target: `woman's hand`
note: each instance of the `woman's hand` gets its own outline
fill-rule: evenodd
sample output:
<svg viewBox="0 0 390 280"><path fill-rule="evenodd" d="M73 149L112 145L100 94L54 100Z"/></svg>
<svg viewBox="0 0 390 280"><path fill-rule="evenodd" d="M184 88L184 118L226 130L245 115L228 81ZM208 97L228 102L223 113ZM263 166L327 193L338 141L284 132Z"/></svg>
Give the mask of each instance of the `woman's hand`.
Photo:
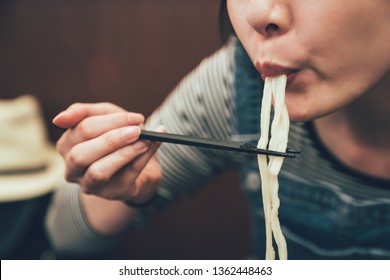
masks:
<svg viewBox="0 0 390 280"><path fill-rule="evenodd" d="M143 203L152 197L161 180L162 176L160 165L154 155L160 143L138 140L144 120L141 114L127 112L118 106L108 103L85 104L75 103L55 117L53 123L59 127L67 129L57 143L57 149L64 159L66 166L66 179L71 182L79 183L83 192L87 194L92 194L108 200L126 200L136 203Z"/></svg>

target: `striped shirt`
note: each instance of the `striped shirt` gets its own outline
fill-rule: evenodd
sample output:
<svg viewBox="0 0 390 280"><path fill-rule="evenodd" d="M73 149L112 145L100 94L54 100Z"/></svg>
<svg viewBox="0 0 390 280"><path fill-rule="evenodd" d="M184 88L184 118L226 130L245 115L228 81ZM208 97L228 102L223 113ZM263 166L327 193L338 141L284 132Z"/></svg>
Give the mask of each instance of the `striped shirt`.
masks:
<svg viewBox="0 0 390 280"><path fill-rule="evenodd" d="M350 170L329 153L321 143L312 124L308 123L291 123L289 135L289 147L302 149L303 153L295 159L286 159L281 171L279 193L281 204L279 215L289 250L289 258L297 259L390 258L390 186L390 182L369 177ZM180 134L219 139L226 139L256 143L259 137L259 112L261 101L263 84L247 55L237 39L231 39L224 47L200 63L196 69L186 76L148 120L147 127L153 128L161 124L170 132ZM178 145L162 144L157 155L163 169L164 179L158 191L154 204L142 210L133 223L132 228L142 227L154 213L170 202L189 195L212 178L229 168L239 168L241 172L241 184L250 204L253 236L253 252L256 257L263 258L265 250L264 221L261 200L260 181L256 157L243 155L236 153ZM79 187L63 185L58 191L48 214L47 225L52 242L57 249L69 252L98 252L102 248L109 248L116 238L102 238L88 226L80 201Z"/></svg>

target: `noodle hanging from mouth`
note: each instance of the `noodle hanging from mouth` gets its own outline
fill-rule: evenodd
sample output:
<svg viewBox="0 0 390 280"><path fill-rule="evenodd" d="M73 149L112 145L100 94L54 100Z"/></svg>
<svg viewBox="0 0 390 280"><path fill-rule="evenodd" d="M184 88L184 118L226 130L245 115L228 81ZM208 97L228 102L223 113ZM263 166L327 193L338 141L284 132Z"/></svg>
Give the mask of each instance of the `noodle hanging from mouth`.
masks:
<svg viewBox="0 0 390 280"><path fill-rule="evenodd" d="M286 106L284 101L285 97L285 90L287 82L287 76L284 75L276 77L267 77L265 80L260 119L260 131L261 135L257 147L261 149L268 149L282 152L286 151L288 139L288 135L290 123ZM287 245L280 224L278 216L278 210L280 205L280 201L278 195L279 184L278 179L278 175L282 166L284 159L283 157L270 156L268 161L266 155L258 155L258 162L261 179L263 203L266 233L266 259L271 260L275 259L275 252L273 246L273 237L277 245L279 258L282 259L287 259ZM271 128L271 137L269 140L269 129L271 113L272 99L274 100L274 115Z"/></svg>

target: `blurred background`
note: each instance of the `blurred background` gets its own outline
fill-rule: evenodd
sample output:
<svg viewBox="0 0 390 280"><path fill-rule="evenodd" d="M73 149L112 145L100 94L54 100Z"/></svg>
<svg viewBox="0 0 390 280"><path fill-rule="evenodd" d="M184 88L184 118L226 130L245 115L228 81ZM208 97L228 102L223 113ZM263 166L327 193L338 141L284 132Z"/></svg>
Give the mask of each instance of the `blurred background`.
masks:
<svg viewBox="0 0 390 280"><path fill-rule="evenodd" d="M147 116L158 106L179 81L205 57L217 50L222 44L218 26L219 0L126 0L116 1L96 0L92 1L12 0L0 0L0 99L11 99L26 93L37 97L42 106L51 142L55 143L62 133L50 123L53 117L74 102L112 102L132 111L140 112ZM106 258L118 259L239 259L249 257L248 220L245 201L239 189L237 173L232 171L214 180L190 198L176 203L154 218L144 230L127 235L113 255ZM37 214L34 226L27 229L25 237L11 258L41 258L43 246L32 246L28 244L44 237L40 222L47 204L45 199ZM27 255L26 249L32 247Z"/></svg>

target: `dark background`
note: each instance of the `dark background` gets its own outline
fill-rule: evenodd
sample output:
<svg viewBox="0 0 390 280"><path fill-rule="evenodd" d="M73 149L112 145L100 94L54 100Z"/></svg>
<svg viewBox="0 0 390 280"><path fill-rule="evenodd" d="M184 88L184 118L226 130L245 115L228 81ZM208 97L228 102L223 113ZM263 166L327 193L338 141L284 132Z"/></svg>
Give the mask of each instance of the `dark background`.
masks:
<svg viewBox="0 0 390 280"><path fill-rule="evenodd" d="M51 125L51 118L74 102L91 102L110 101L127 109L148 115L155 109L186 73L196 66L202 59L220 47L221 43L218 27L219 0L136 0L108 1L102 0L88 1L70 0L66 1L40 0L0 0L0 98L5 99L13 98L23 94L32 94L39 98L47 122L50 138L54 143L62 133ZM246 204L239 189L237 173L232 171L215 179L189 199L178 202L156 216L147 228L127 236L111 258L144 259L236 259L245 258L249 256L248 219L246 212Z"/></svg>

